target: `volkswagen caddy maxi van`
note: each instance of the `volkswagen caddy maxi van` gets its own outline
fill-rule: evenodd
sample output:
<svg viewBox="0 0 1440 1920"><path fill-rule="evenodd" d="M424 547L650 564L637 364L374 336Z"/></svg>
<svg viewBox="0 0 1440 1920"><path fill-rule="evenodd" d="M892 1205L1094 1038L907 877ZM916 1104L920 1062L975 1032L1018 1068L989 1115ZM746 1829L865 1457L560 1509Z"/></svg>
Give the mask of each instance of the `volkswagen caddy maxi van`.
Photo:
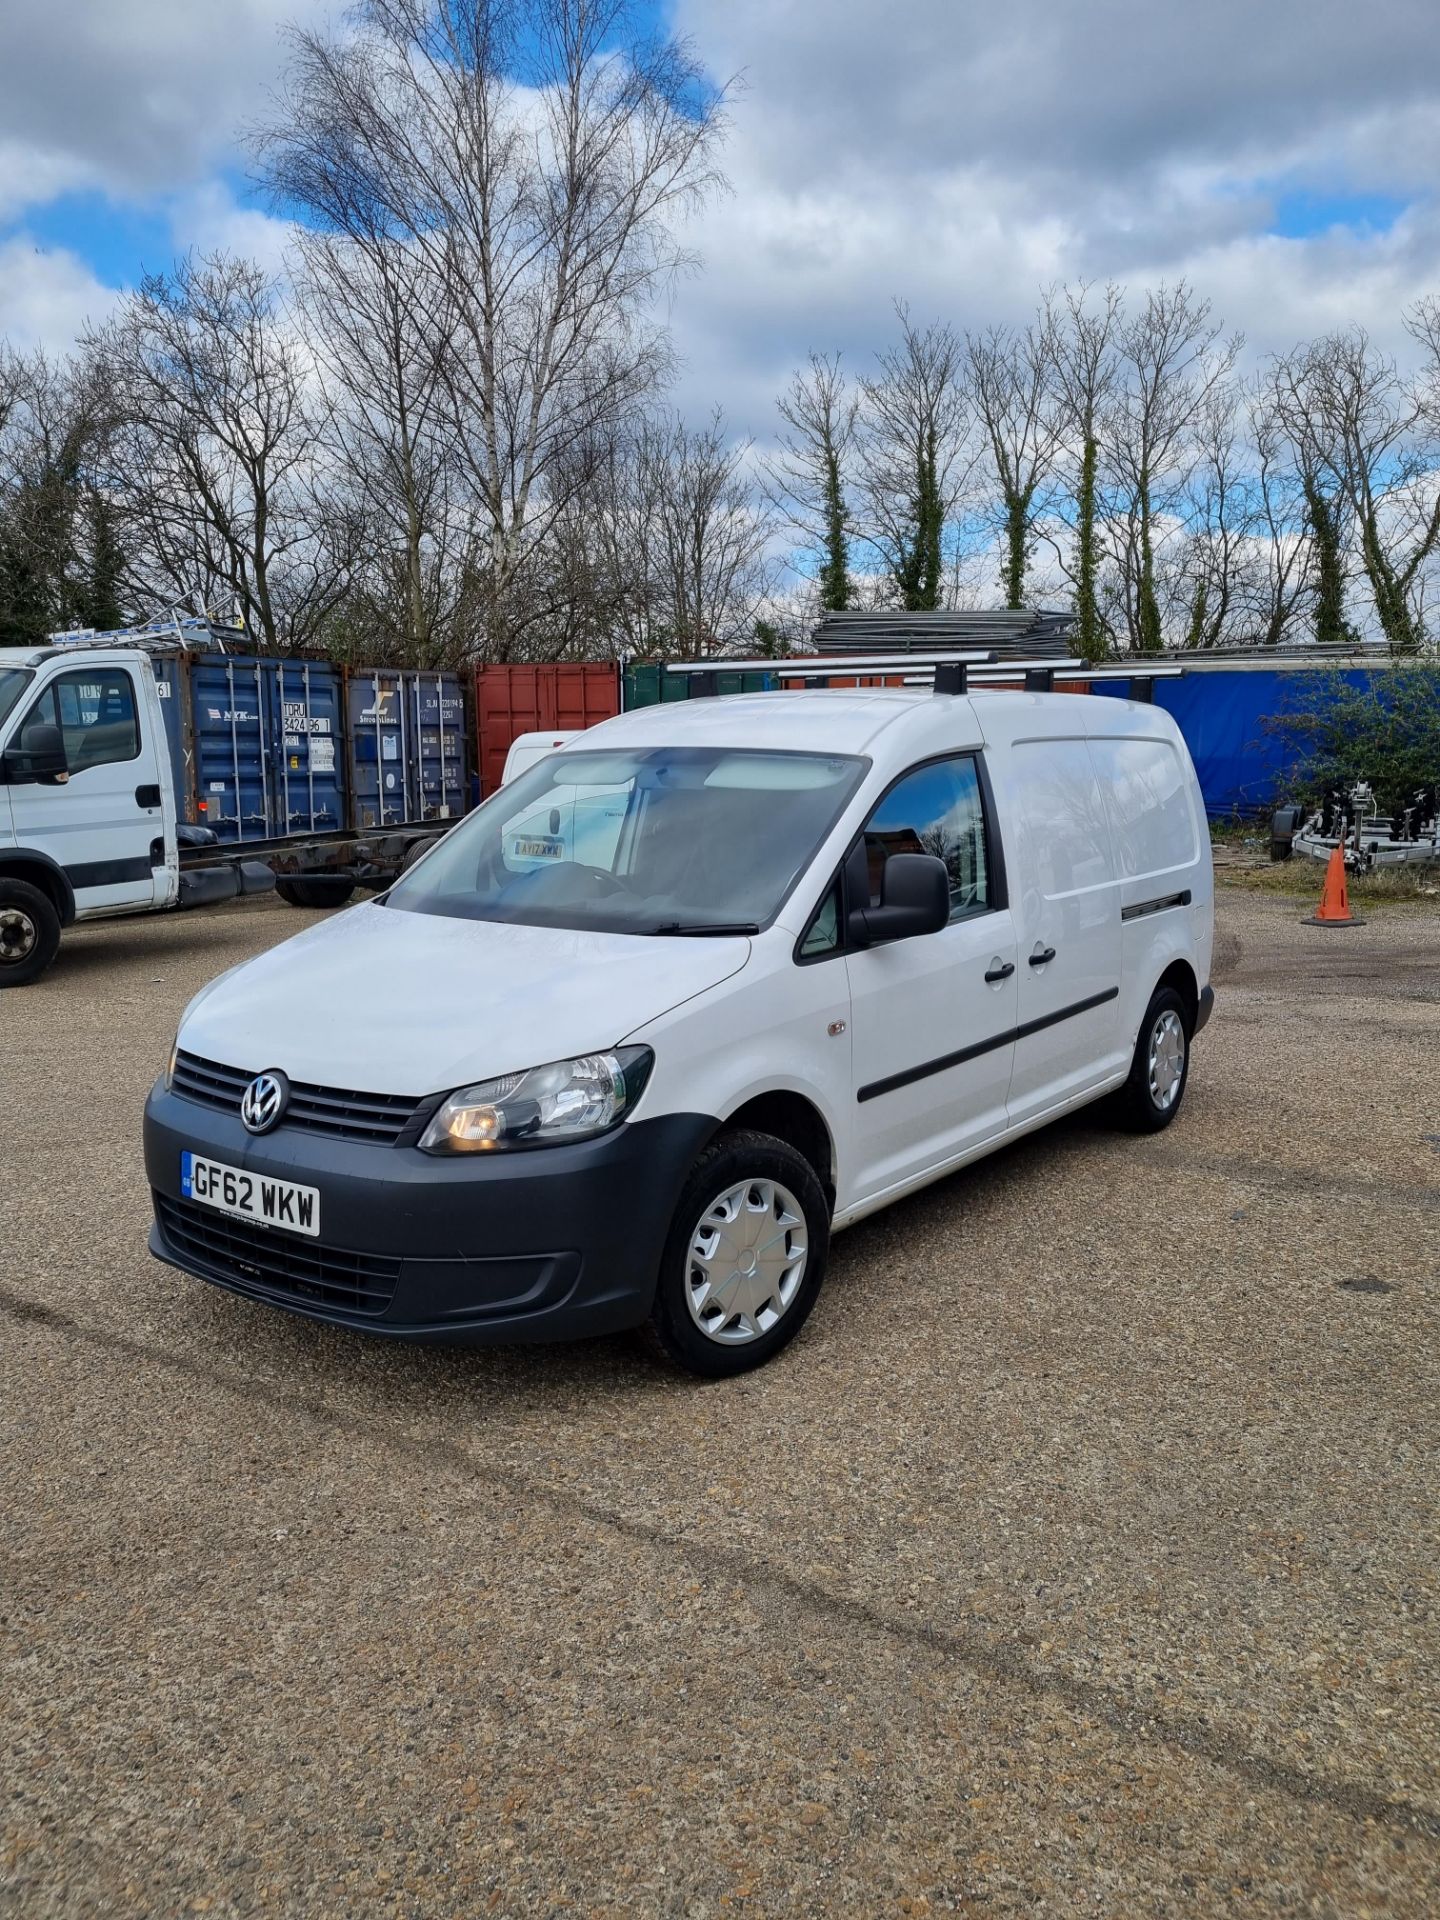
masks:
<svg viewBox="0 0 1440 1920"><path fill-rule="evenodd" d="M672 1360L702 1375L730 1375L768 1359L796 1333L816 1302L831 1234L1009 1141L1104 1095L1138 1129L1168 1126L1184 1100L1192 1041L1211 1013L1212 873L1200 790L1176 725L1157 707L1106 697L984 691L974 696L878 691L751 694L655 706L601 723L530 767L457 826L388 890L219 977L185 1011L169 1066L146 1104L144 1153L156 1211L151 1251L188 1272L250 1297L353 1328L432 1342L562 1339L642 1325Z"/></svg>

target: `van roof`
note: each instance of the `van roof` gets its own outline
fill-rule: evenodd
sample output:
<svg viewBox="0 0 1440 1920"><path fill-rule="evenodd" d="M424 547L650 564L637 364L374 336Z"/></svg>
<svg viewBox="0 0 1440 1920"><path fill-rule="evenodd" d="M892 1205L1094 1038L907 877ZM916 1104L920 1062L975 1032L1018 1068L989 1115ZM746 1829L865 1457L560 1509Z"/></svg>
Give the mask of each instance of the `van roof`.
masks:
<svg viewBox="0 0 1440 1920"><path fill-rule="evenodd" d="M1039 732L1089 732L1103 721L1113 725L1123 715L1144 715L1156 715L1155 732L1169 731L1168 717L1156 708L1105 696L983 690L974 695L939 696L928 690L875 688L749 693L698 698L637 708L589 728L560 751L582 751L600 735L607 745L727 746L861 754L869 753L880 734L912 724L927 733L948 709L955 731L979 742L983 734L1000 735L1034 725Z"/></svg>

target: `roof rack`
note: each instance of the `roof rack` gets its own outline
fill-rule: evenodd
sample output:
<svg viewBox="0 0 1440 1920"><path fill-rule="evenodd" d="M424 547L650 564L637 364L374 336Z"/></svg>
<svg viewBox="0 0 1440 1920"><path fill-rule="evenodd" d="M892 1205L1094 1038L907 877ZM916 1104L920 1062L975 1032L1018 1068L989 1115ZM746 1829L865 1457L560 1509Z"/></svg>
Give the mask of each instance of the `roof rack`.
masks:
<svg viewBox="0 0 1440 1920"><path fill-rule="evenodd" d="M1185 667L1169 663L1142 666L1088 665L1080 658L999 657L995 650L967 650L916 654L807 655L782 659L732 659L665 663L665 671L689 676L691 697L717 694L720 673L765 672L781 680L843 679L899 676L906 687L930 685L937 694L959 694L1012 684L1019 678L1027 691L1052 692L1058 680L1093 682L1128 681L1134 685L1134 699L1152 701L1154 679L1182 677Z"/></svg>

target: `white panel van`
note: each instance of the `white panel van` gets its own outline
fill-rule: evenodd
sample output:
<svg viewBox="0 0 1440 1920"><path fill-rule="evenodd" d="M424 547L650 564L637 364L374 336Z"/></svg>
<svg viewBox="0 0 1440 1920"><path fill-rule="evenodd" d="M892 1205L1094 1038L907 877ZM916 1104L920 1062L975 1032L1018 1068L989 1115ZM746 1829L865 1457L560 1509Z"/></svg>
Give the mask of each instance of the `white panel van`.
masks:
<svg viewBox="0 0 1440 1920"><path fill-rule="evenodd" d="M665 704L602 722L521 771L386 892L212 982L186 1009L170 1064L146 1105L145 1146L157 1255L199 1277L290 1310L397 1338L482 1342L555 1339L642 1325L669 1358L701 1375L733 1374L768 1359L793 1337L816 1302L831 1234L1025 1132L1105 1095L1126 1125L1158 1130L1181 1111L1194 1039L1211 1013L1212 876L1201 798L1185 745L1168 715L1147 703L1044 693L929 694L881 691L754 694Z"/></svg>

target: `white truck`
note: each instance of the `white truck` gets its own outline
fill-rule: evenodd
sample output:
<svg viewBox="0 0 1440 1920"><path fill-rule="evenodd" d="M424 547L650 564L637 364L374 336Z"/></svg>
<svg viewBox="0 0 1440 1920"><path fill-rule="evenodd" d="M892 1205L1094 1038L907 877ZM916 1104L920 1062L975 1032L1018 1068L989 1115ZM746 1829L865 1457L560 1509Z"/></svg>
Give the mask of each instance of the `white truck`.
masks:
<svg viewBox="0 0 1440 1920"><path fill-rule="evenodd" d="M0 650L0 989L32 983L54 960L64 927L92 919L212 904L275 887L301 904L341 904L357 886L383 886L448 823L363 835L347 830L223 845L214 832L179 820L173 772L152 658L142 647L52 645Z"/></svg>

